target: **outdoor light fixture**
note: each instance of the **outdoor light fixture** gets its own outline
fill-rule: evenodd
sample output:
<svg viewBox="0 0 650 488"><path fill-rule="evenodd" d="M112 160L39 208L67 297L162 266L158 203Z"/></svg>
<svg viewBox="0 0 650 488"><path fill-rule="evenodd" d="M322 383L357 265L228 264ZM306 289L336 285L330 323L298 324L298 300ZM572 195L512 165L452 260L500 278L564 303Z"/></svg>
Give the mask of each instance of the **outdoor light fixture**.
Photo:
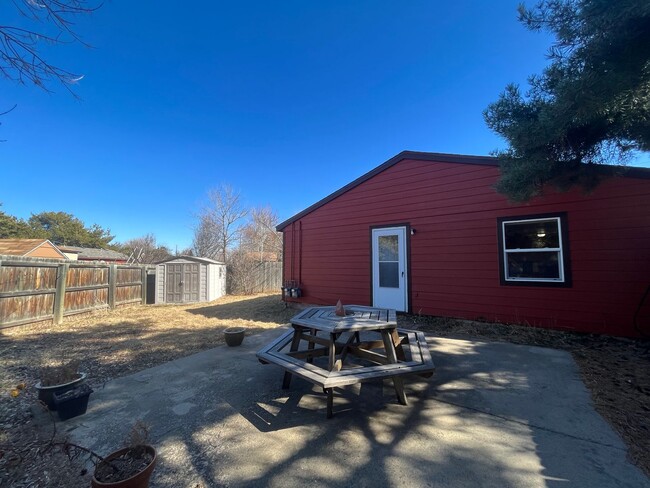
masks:
<svg viewBox="0 0 650 488"><path fill-rule="evenodd" d="M411 228L410 231L410 235L412 235L412 236L416 234L416 230L413 228Z"/></svg>

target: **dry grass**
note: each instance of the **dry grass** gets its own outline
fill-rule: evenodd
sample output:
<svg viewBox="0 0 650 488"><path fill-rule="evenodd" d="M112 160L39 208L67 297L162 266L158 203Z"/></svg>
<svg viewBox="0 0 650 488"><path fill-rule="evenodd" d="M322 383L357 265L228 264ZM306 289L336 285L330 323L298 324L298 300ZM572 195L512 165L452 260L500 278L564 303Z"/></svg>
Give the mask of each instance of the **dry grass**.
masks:
<svg viewBox="0 0 650 488"><path fill-rule="evenodd" d="M0 353L3 358L0 388L6 389L19 380L33 384L41 367L57 365L64 361L79 360L81 370L88 373L93 382L101 382L223 344L223 329L234 326L246 327L249 334L287 323L294 311L288 310L277 295L255 295L251 296L227 296L208 304L170 305L134 307L82 316L59 325L35 325L11 328L0 331Z"/></svg>
<svg viewBox="0 0 650 488"><path fill-rule="evenodd" d="M0 486L74 486L81 483L77 473L70 473L68 458L51 451L43 452L43 436L49 436L49 432L40 432L32 423L30 408L36 401L36 393L32 387L38 381L41 368L75 360L80 362L80 370L88 373L90 385L99 385L111 379L138 371L220 345L224 343L223 329L235 326L245 327L248 335L288 323L295 310L287 309L278 295L255 295L251 296L228 296L207 304L176 305L133 307L81 316L57 326L43 324L0 329L0 459ZM14 399L9 393L21 382L28 386Z"/></svg>

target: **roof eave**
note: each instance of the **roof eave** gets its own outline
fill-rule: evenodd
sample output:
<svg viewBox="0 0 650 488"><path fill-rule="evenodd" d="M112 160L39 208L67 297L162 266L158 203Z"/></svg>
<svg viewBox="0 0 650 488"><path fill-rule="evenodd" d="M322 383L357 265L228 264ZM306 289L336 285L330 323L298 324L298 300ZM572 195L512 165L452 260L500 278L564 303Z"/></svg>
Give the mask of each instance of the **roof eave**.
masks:
<svg viewBox="0 0 650 488"><path fill-rule="evenodd" d="M498 162L497 158L486 156L479 156L439 153L435 153L412 151L403 151L370 171L322 199L290 218L277 225L276 230L280 232L289 225L350 190L401 161L405 159L449 163L473 164L494 166L498 166Z"/></svg>

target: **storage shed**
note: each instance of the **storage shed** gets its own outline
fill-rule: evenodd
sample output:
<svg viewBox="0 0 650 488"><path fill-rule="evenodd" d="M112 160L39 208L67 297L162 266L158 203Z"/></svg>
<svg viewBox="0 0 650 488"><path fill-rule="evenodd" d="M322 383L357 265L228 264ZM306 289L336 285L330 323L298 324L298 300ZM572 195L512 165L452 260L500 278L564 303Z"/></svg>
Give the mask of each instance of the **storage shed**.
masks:
<svg viewBox="0 0 650 488"><path fill-rule="evenodd" d="M209 302L226 294L226 264L211 259L189 256L177 256L158 263L156 271L156 292L155 303L176 303Z"/></svg>
<svg viewBox="0 0 650 488"><path fill-rule="evenodd" d="M626 336L650 335L650 168L603 167L603 181L589 194L578 187L563 193L547 187L543 195L522 204L512 203L493 188L500 175L496 158L405 151L277 226L284 239L283 283L299 293L284 294L285 300L334 305L340 298L343 303L386 307L410 313L529 325Z"/></svg>

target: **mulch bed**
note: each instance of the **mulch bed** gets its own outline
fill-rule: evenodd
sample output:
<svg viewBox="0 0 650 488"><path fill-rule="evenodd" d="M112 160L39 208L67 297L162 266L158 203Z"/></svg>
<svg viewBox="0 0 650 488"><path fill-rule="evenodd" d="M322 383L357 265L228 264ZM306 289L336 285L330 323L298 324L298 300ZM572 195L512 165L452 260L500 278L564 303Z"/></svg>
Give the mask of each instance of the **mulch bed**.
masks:
<svg viewBox="0 0 650 488"><path fill-rule="evenodd" d="M472 321L410 315L399 316L398 323L401 327L409 327L444 337L473 340L498 341L559 349L570 352L580 368L582 378L590 392L595 408L617 431L627 445L629 459L650 477L650 340L636 340L607 336L557 331L531 327L486 323Z"/></svg>

